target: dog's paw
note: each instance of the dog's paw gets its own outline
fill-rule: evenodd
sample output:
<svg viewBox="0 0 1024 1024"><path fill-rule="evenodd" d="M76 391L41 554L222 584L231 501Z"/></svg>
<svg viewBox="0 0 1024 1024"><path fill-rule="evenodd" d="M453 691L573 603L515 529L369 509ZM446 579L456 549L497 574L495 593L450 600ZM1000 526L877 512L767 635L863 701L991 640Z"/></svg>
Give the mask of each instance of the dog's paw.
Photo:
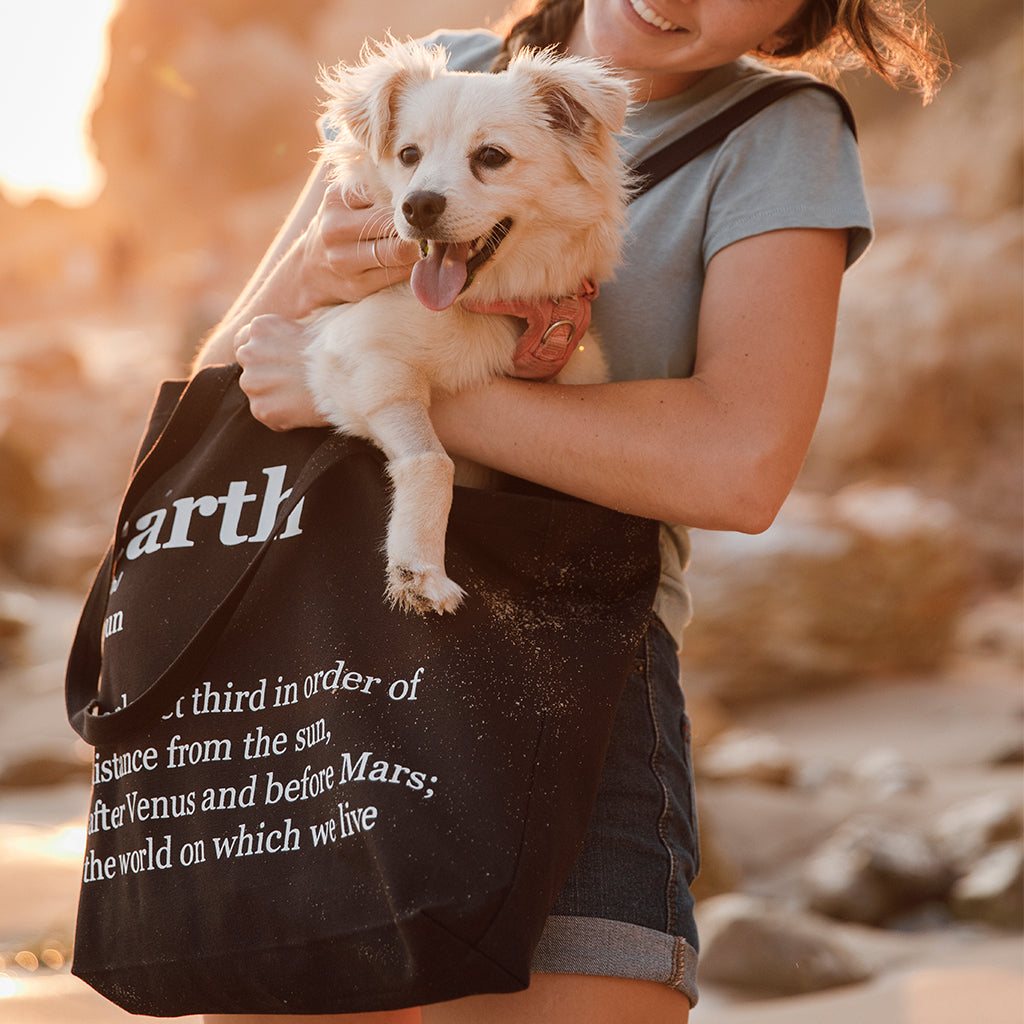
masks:
<svg viewBox="0 0 1024 1024"><path fill-rule="evenodd" d="M447 577L442 570L434 566L413 566L400 564L389 566L388 575L387 598L392 605L404 611L422 614L433 611L439 614L456 611L465 595L464 590Z"/></svg>

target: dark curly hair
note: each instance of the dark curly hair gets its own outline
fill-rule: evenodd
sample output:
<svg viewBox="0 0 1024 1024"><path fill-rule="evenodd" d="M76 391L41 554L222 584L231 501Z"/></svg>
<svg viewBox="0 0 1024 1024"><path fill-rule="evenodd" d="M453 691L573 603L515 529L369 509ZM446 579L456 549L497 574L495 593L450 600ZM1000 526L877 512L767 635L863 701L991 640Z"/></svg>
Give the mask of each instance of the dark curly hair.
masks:
<svg viewBox="0 0 1024 1024"><path fill-rule="evenodd" d="M843 71L864 66L872 70L893 86L908 84L920 92L925 102L932 100L949 66L943 45L926 18L923 4L909 8L903 0L807 0L795 18L781 30L785 43L771 53L757 51L756 56L782 66L798 66L833 82ZM583 10L583 0L538 0L530 6L514 8L507 18L505 39L492 70L504 69L513 54L525 47L564 49L574 24Z"/></svg>

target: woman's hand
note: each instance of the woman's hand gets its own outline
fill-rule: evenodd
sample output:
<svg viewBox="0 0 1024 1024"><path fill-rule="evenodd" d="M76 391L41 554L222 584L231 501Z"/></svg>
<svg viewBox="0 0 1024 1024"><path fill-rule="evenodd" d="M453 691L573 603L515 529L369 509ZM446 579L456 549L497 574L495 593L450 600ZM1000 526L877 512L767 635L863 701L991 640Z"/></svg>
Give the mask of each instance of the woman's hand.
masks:
<svg viewBox="0 0 1024 1024"><path fill-rule="evenodd" d="M302 325L275 315L260 315L239 331L235 338L235 357L242 370L239 384L249 398L250 410L255 418L273 430L281 431L304 427L315 427L328 425L315 407L306 382L304 353L308 340Z"/></svg>
<svg viewBox="0 0 1024 1024"><path fill-rule="evenodd" d="M395 236L390 209L365 205L359 198L332 185L326 190L316 212L278 268L270 275L261 293L290 276L296 283L293 303L283 303L292 318L274 313L260 313L239 329L233 337L234 358L242 368L240 385L249 398L252 415L266 426L279 431L327 424L314 405L306 383L304 354L308 338L297 319L325 306L360 300L382 288L408 278L418 255L416 246Z"/></svg>
<svg viewBox="0 0 1024 1024"><path fill-rule="evenodd" d="M208 336L196 360L195 368L233 360L237 334L262 314L272 314L297 322L322 307L358 300L389 285L407 280L418 257L417 246L395 236L391 210L369 204L351 191L328 184L326 167L319 164L257 269L219 325Z"/></svg>
<svg viewBox="0 0 1024 1024"><path fill-rule="evenodd" d="M327 188L319 208L299 240L304 297L302 315L322 306L357 301L389 285L408 279L418 256L417 244L400 239L395 233L391 211L388 207L371 206L357 194L333 185Z"/></svg>

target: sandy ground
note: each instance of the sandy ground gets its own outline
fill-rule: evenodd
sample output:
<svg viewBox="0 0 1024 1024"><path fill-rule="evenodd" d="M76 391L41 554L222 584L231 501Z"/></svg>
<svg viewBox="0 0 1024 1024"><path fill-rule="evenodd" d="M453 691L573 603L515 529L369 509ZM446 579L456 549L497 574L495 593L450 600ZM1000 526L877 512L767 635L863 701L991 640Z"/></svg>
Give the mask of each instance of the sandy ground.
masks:
<svg viewBox="0 0 1024 1024"><path fill-rule="evenodd" d="M853 689L778 702L742 712L741 723L772 731L806 764L848 764L872 748L896 749L921 772L924 783L894 811L926 820L957 799L998 789L1022 795L1021 766L992 767L993 757L1020 740L1024 702L1019 672L977 664L954 670L942 679L876 682ZM704 984L693 1024L1024 1024L1024 946L1020 935L965 924L910 933L864 932L883 970L869 983L802 997L751 1000ZM130 1017L73 978L48 947L64 952L72 936L88 791L83 777L56 786L0 789L0 955L0 1020L7 1024L106 1024ZM702 808L718 840L733 856L748 888L763 894L789 887L801 854L856 808L861 796L851 790L822 788L813 793L734 783L702 786ZM64 725L61 683L63 652L77 613L76 601L47 599L46 629L31 638L27 669L0 675L0 692L7 698L0 722L0 750L7 764L18 752L89 756ZM54 964L27 971L12 958L26 949Z"/></svg>

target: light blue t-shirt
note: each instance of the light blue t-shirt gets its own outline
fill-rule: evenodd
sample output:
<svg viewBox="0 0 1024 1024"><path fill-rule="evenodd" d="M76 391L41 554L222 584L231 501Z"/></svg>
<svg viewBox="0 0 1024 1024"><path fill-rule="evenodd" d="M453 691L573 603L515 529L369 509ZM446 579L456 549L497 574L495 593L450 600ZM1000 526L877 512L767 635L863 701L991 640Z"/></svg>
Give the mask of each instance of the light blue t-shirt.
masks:
<svg viewBox="0 0 1024 1024"><path fill-rule="evenodd" d="M719 250L746 237L786 228L848 229L848 267L866 250L873 233L856 142L834 98L817 89L801 89L783 97L733 131L723 142L707 151L630 204L625 255L613 281L603 283L592 314L614 381L690 377L695 366L699 307L707 264ZM681 94L630 108L621 142L627 155L637 163L779 75L747 57L713 71ZM674 527L662 531L663 578L655 609L678 639L690 615L690 602L682 575L689 551L686 529ZM453 70L487 70L500 49L500 39L490 31L440 32L425 41L445 46Z"/></svg>
<svg viewBox="0 0 1024 1024"><path fill-rule="evenodd" d="M699 305L708 261L722 248L745 237L783 228L849 228L848 266L866 250L872 231L857 145L834 99L817 89L798 90L773 104L731 133L725 141L700 156L630 205L629 228L623 260L613 281L604 284L592 310L614 380L686 377L693 373ZM779 75L745 58L709 73L691 88L675 96L631 108L621 142L628 156L637 163ZM500 39L490 32L441 32L426 40L446 47L453 70L487 70L500 49Z"/></svg>

